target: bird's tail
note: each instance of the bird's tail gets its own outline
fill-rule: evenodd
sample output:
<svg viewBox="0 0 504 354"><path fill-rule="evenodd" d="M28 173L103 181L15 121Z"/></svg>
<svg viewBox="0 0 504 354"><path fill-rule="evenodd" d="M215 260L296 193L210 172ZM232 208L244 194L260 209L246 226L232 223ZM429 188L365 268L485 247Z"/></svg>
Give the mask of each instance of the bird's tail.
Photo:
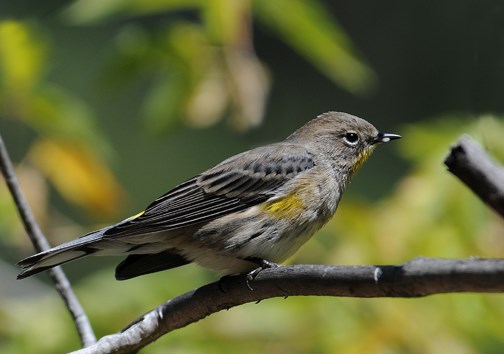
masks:
<svg viewBox="0 0 504 354"><path fill-rule="evenodd" d="M92 247L102 240L103 242L103 234L109 228L107 227L87 234L77 239L68 242L26 258L18 262L18 264L22 269L21 273L17 275L17 279L22 279L54 267L103 250L99 247Z"/></svg>

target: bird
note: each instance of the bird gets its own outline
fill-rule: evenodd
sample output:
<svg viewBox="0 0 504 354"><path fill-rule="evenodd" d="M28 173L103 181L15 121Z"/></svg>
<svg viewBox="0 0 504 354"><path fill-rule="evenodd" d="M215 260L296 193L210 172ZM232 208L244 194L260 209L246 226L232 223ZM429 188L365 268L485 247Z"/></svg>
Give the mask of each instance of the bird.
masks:
<svg viewBox="0 0 504 354"><path fill-rule="evenodd" d="M347 113L330 111L319 115L291 134L283 141L255 148L231 157L178 185L152 202L144 211L116 223L18 261L21 270L18 280L68 262L88 256L126 256L115 269L115 279L122 280L179 267L194 262L224 275L247 274L276 266L290 257L333 217L344 191L353 176L379 144L401 138L401 135L380 132L370 123L363 119Z"/></svg>

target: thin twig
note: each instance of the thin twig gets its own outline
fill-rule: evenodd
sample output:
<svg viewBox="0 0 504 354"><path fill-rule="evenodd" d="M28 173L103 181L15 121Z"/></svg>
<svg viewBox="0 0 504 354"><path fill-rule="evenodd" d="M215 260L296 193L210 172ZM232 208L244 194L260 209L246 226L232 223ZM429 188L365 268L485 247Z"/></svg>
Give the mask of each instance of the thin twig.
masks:
<svg viewBox="0 0 504 354"><path fill-rule="evenodd" d="M463 135L451 149L450 153L446 158L444 162L450 172L456 176L463 182L486 203L496 211L504 218L504 168L493 161L478 144L467 135Z"/></svg>
<svg viewBox="0 0 504 354"><path fill-rule="evenodd" d="M26 231L37 253L50 248L50 246L37 223L31 210L21 190L10 158L8 152L1 135L0 136L0 168L18 211ZM96 343L96 338L90 323L71 286L71 285L63 271L60 267L55 267L48 272L57 290L71 314L78 332L82 345L86 347Z"/></svg>
<svg viewBox="0 0 504 354"><path fill-rule="evenodd" d="M339 266L301 265L272 268L261 271L251 284L253 291L248 288L244 276L231 277L186 293L172 299L146 314L119 333L103 337L95 345L73 352L80 354L128 353L135 352L168 332L187 326L223 309L228 309L245 303L258 301L274 297L299 296L336 296L368 298L373 297L418 297L443 293L467 292L500 293L504 292L504 259L477 259L457 260L426 258L417 258L400 266Z"/></svg>

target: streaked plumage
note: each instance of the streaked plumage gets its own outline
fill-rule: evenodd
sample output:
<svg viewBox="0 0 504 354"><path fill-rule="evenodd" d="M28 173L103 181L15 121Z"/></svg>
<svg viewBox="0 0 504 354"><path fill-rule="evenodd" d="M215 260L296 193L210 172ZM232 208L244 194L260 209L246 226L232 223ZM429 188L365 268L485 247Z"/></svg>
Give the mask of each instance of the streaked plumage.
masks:
<svg viewBox="0 0 504 354"><path fill-rule="evenodd" d="M397 134L381 134L368 122L345 113L329 112L309 122L282 142L253 149L234 156L179 185L150 204L144 212L116 224L88 234L77 239L24 259L18 263L23 269L18 277L23 278L63 263L88 255L128 255L116 268L116 278L120 280L176 267L192 262L229 274L246 272L257 267L257 260L263 259L270 262L281 262L289 257L332 217L349 180L378 143L398 138Z"/></svg>

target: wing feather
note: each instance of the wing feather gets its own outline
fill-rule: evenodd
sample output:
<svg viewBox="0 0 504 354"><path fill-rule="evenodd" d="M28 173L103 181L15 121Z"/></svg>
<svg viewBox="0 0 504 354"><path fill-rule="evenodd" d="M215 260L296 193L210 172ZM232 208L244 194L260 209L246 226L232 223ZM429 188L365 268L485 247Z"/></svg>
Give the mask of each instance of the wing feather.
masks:
<svg viewBox="0 0 504 354"><path fill-rule="evenodd" d="M312 155L303 147L290 144L276 144L266 147L258 148L232 157L211 169L179 185L150 204L143 214L135 218L127 219L106 231L105 235L112 238L150 233L171 230L204 222L235 212L240 211L264 201L274 195L276 190L298 174L306 172L315 166Z"/></svg>

